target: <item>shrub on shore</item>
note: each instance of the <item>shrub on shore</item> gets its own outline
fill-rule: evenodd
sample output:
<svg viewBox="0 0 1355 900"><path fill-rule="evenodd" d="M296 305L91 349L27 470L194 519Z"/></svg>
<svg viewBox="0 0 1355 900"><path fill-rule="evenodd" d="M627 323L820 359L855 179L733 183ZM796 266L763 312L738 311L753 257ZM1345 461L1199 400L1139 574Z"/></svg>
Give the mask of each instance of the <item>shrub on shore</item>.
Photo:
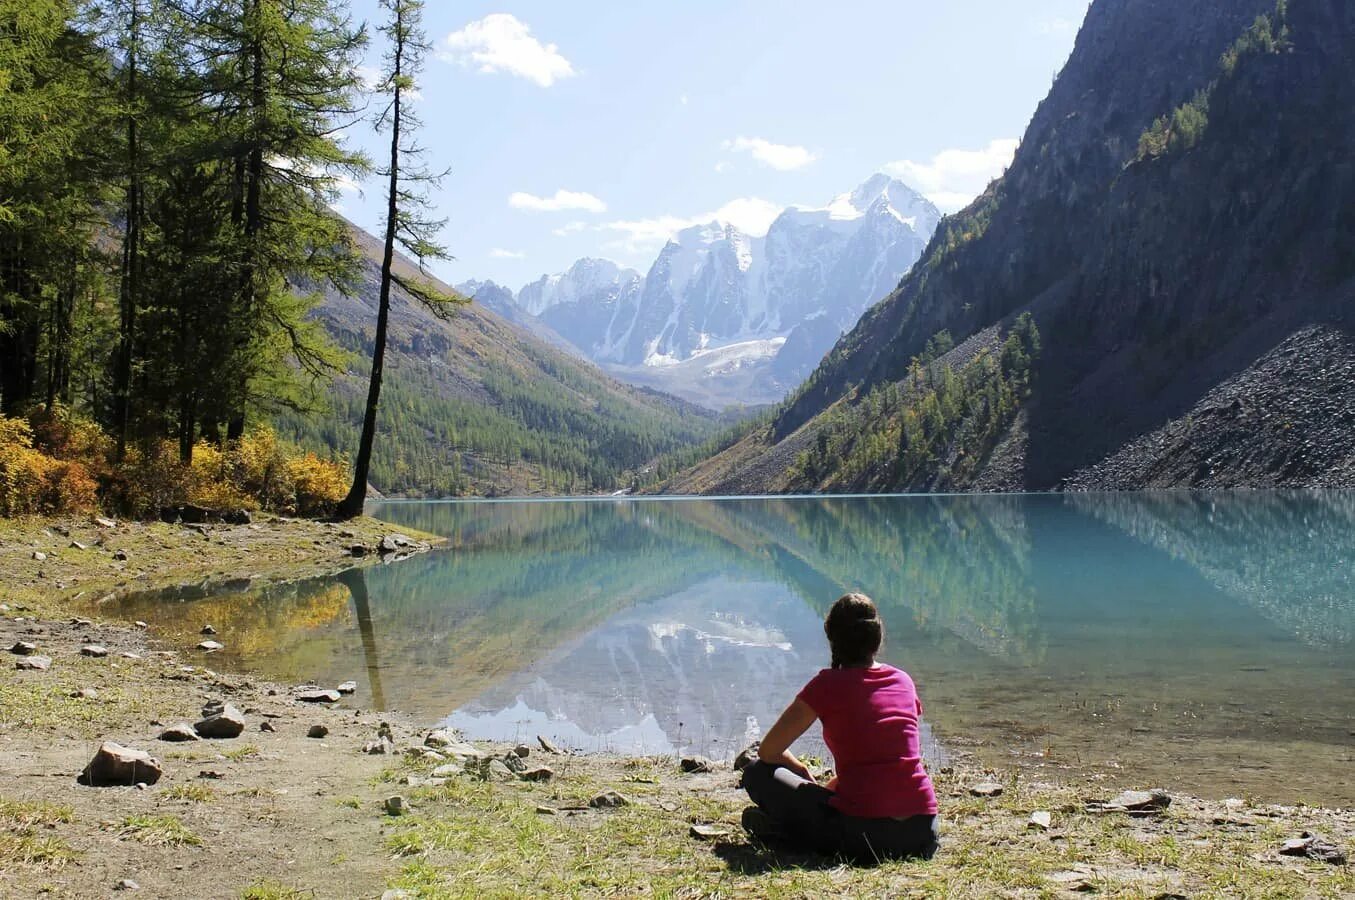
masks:
<svg viewBox="0 0 1355 900"><path fill-rule="evenodd" d="M0 516L88 513L100 508L137 517L156 517L163 508L188 505L217 510L265 510L305 516L329 515L348 487L348 466L345 460L326 459L281 442L271 427L257 428L235 441L217 443L201 440L194 446L190 461L183 461L175 442L160 439L130 448L121 464L113 461L112 441L93 423L59 410L51 412L40 410L24 418L0 416Z"/></svg>

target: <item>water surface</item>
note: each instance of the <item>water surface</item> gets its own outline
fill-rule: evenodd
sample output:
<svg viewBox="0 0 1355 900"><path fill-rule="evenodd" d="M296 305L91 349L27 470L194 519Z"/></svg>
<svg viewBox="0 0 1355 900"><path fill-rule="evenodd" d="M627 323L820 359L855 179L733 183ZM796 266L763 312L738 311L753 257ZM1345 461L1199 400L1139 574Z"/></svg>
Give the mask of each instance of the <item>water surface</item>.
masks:
<svg viewBox="0 0 1355 900"><path fill-rule="evenodd" d="M961 746L993 761L1104 775L1116 784L1165 785L1204 793L1335 804L1355 801L1355 495L1348 493L1163 494L423 503L382 504L376 516L447 536L447 549L405 562L281 586L206 592L182 591L130 598L123 613L190 634L208 620L221 631L229 665L287 680L359 681L358 703L449 721L473 737L528 740L540 732L582 749L729 756L764 729L828 658L820 621L831 601L847 590L863 590L879 602L889 632L883 658L911 672L925 700L932 758Z"/></svg>

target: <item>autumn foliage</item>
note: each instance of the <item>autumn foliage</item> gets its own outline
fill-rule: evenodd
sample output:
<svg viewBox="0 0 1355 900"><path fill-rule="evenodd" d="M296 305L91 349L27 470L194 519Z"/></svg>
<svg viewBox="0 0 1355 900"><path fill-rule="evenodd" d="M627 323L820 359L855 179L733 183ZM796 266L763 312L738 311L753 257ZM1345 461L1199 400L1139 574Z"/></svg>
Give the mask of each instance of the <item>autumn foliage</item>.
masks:
<svg viewBox="0 0 1355 900"><path fill-rule="evenodd" d="M38 412L26 418L0 417L0 515L79 513L103 509L139 517L153 517L166 507L190 505L216 510L266 510L288 514L313 516L330 514L349 486L347 461L327 459L280 442L272 428L260 428L225 446L201 441L194 447L191 462L182 462L175 441L160 441L129 449L123 464L113 466L111 441L95 424L59 411L54 413Z"/></svg>

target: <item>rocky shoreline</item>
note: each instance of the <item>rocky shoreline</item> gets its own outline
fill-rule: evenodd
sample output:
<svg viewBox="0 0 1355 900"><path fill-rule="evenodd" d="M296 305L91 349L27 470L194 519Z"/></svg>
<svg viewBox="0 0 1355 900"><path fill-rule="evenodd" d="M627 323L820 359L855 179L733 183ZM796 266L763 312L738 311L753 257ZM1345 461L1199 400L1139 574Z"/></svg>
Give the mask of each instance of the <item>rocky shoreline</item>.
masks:
<svg viewBox="0 0 1355 900"><path fill-rule="evenodd" d="M396 713L371 711L357 684L283 685L217 671L212 662L229 634L162 640L154 622L124 624L85 616L75 594L102 575L62 569L68 587L30 608L31 589L5 597L0 632L0 895L82 897L136 890L147 896L244 897L435 897L533 895L912 895L989 896L1265 894L1275 896L1343 896L1355 891L1355 873L1345 860L1355 833L1355 811L1266 805L1244 799L1206 800L1158 790L1119 793L1093 781L1035 782L1013 770L984 770L964 756L935 774L945 819L944 851L934 861L852 869L748 840L737 824L744 802L733 767L715 761L574 754L543 737L517 746L475 742ZM339 564L343 545L354 540L304 527L314 565ZM221 548L236 549L229 535L217 535ZM13 558L12 530L0 550ZM386 526L363 523L377 537Z"/></svg>

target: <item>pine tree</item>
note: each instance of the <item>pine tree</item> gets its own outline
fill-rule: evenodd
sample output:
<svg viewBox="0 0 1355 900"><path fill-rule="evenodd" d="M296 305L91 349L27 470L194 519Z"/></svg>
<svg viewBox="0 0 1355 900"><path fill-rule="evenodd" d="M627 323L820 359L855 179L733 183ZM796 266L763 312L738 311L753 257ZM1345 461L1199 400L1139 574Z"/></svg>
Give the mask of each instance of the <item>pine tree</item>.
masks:
<svg viewBox="0 0 1355 900"><path fill-rule="evenodd" d="M422 0L381 0L381 6L391 17L381 30L388 40L387 69L378 90L389 95L390 101L378 117L378 127L390 129L389 160L381 173L387 180L387 212L376 331L366 404L351 488L336 514L349 519L361 513L366 493L382 384L392 286L396 285L437 314L445 314L460 299L438 291L428 279L420 277L425 260L448 257L447 251L435 241L442 222L421 217L428 204L425 189L439 179L416 163L422 151L412 138L420 123L407 104L430 45L422 27ZM397 244L412 254L419 263L419 274L404 275L396 271L395 256Z"/></svg>

